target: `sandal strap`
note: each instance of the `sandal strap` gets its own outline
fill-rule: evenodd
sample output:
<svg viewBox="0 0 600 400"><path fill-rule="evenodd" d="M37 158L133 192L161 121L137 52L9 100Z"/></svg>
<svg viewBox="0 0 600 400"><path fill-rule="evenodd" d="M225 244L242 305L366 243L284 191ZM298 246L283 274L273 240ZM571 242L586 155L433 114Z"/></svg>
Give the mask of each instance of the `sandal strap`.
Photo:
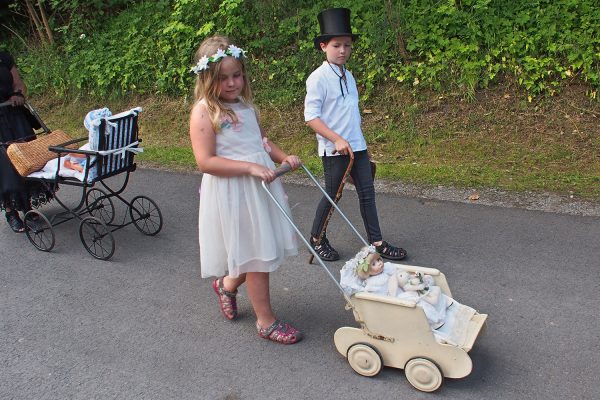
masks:
<svg viewBox="0 0 600 400"><path fill-rule="evenodd" d="M238 294L238 290L237 289L233 292L228 291L224 289L223 282L223 277L217 279L217 283L219 294L224 295L232 299L235 299L237 294Z"/></svg>
<svg viewBox="0 0 600 400"><path fill-rule="evenodd" d="M378 246L376 246L376 250L380 255L385 256L404 258L406 255L406 251L402 248L391 245L387 242L382 240L382 244Z"/></svg>
<svg viewBox="0 0 600 400"><path fill-rule="evenodd" d="M223 314L227 319L232 320L237 317L237 303L236 296L238 292L237 289L233 292L228 291L224 289L223 284L223 277L214 280L212 285L214 290L218 296L220 309Z"/></svg>
<svg viewBox="0 0 600 400"><path fill-rule="evenodd" d="M338 256L338 254L336 250L331 246L327 238L323 237L320 242L313 242L313 248L318 255L323 258L329 258L333 256Z"/></svg>
<svg viewBox="0 0 600 400"><path fill-rule="evenodd" d="M301 332L287 323L283 323L279 320L275 320L275 322L266 329L261 328L257 320L256 326L260 337L279 343L284 344L292 344L297 342L301 340L303 336Z"/></svg>

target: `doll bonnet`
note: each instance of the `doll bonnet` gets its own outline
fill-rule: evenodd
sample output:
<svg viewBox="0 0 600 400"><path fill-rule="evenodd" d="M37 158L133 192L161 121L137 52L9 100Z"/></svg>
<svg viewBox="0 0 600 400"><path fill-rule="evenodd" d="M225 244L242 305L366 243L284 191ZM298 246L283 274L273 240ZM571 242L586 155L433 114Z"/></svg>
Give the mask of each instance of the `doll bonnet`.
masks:
<svg viewBox="0 0 600 400"><path fill-rule="evenodd" d="M350 9L346 8L330 8L332 9L327 9L320 12L317 17L320 27L320 35L314 39L314 45L317 50L320 50L320 43L328 40L334 37L345 36L350 36L354 42L359 38L359 34L353 34L352 31L350 21Z"/></svg>

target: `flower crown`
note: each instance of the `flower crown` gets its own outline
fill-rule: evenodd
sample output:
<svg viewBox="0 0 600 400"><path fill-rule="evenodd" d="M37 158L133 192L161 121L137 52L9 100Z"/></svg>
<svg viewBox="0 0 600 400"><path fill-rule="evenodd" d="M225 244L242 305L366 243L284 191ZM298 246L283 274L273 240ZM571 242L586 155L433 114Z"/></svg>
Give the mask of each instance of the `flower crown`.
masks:
<svg viewBox="0 0 600 400"><path fill-rule="evenodd" d="M246 56L246 51L232 44L225 50L219 48L216 53L209 57L205 55L199 60L195 66L191 68L191 71L198 75L202 72L209 69L209 63L215 63L219 61L223 58L227 56L231 56L237 59Z"/></svg>
<svg viewBox="0 0 600 400"><path fill-rule="evenodd" d="M355 269L357 272L360 271L368 272L369 265L367 260L367 256L371 254L376 253L376 250L374 246L370 245L357 253L355 257L347 262L346 265L348 265Z"/></svg>

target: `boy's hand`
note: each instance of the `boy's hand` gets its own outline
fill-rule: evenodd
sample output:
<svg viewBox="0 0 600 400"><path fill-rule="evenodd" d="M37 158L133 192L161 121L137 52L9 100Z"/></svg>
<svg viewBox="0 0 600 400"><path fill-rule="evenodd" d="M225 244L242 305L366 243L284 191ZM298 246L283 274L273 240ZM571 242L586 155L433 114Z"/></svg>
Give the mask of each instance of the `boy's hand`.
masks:
<svg viewBox="0 0 600 400"><path fill-rule="evenodd" d="M339 139L338 139L334 142L335 146L335 151L334 149L333 154L338 153L341 155L349 155L351 159L352 157L353 159L353 152L351 147L348 142L344 139L340 137Z"/></svg>
<svg viewBox="0 0 600 400"><path fill-rule="evenodd" d="M295 155L288 155L282 162L282 163L286 163L290 165L292 169L293 170L297 169L301 164L300 158Z"/></svg>

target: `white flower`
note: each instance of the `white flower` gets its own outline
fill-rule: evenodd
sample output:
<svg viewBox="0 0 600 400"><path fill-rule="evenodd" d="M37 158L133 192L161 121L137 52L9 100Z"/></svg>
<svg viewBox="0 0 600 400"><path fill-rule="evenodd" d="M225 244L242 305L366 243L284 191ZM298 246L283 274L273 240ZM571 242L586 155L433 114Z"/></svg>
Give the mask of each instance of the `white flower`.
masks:
<svg viewBox="0 0 600 400"><path fill-rule="evenodd" d="M209 63L214 62L218 62L223 58L229 55L237 59L246 56L246 51L232 44L226 50L218 49L217 52L210 57L204 56L199 60L197 64L190 70L197 74L203 71L209 69Z"/></svg>
<svg viewBox="0 0 600 400"><path fill-rule="evenodd" d="M208 67L209 60L207 56L203 56L193 68L192 66L192 71L197 74L199 74L201 71L206 70L210 67Z"/></svg>
<svg viewBox="0 0 600 400"><path fill-rule="evenodd" d="M222 58L226 56L226 54L225 50L219 48L217 51L211 58L214 62L216 62Z"/></svg>
<svg viewBox="0 0 600 400"><path fill-rule="evenodd" d="M241 56L239 55L243 55L243 50L236 46L232 44L228 47L228 50L233 57L237 59Z"/></svg>
<svg viewBox="0 0 600 400"><path fill-rule="evenodd" d="M85 33L82 33L79 37L79 39L85 39L86 37Z"/></svg>

